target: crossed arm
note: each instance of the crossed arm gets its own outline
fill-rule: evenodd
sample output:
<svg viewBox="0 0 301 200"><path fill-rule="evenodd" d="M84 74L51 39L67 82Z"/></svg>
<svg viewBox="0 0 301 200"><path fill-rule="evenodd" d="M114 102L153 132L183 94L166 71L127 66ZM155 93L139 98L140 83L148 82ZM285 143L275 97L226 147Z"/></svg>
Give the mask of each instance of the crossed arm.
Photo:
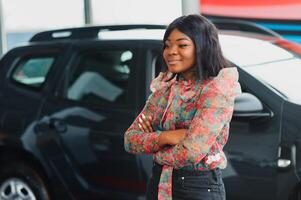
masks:
<svg viewBox="0 0 301 200"><path fill-rule="evenodd" d="M151 94L146 102L145 106L141 112L126 132L124 138L124 142L125 150L130 153L155 153L160 150L167 145L175 145L179 143L186 135L186 130L184 129L165 131L160 131L159 129L161 118L165 109L167 104L167 100L161 92L162 91L158 91Z"/></svg>
<svg viewBox="0 0 301 200"><path fill-rule="evenodd" d="M190 125L189 129L182 129L166 131L156 131L157 124L160 119L156 119L155 116L159 118L163 109L157 108L158 104L150 97L148 102L143 110L126 133L125 144L131 148L126 148L127 151L134 153L144 152L147 153L153 153L156 162L163 165L173 166L175 168L179 168L187 165L199 163L209 151L221 131L225 125L230 122L233 111L235 95L228 94L215 88L211 89L205 87L201 96L197 103L197 111ZM151 113L156 113L156 115L151 115ZM165 145L169 145L168 149Z"/></svg>

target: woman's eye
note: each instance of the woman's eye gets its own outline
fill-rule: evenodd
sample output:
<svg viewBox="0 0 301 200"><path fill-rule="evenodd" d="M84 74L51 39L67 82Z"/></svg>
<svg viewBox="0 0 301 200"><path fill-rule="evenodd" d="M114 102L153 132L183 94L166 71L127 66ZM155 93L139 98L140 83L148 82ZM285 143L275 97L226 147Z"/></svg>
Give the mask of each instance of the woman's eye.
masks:
<svg viewBox="0 0 301 200"><path fill-rule="evenodd" d="M164 49L169 47L169 45L168 44L164 44Z"/></svg>
<svg viewBox="0 0 301 200"><path fill-rule="evenodd" d="M184 48L190 45L186 44L180 44L179 47Z"/></svg>

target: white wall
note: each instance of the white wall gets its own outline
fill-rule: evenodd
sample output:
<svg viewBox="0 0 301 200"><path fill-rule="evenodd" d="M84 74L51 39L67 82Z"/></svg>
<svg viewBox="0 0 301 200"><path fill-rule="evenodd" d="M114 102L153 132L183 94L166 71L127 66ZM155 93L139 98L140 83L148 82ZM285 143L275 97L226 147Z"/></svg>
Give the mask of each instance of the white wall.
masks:
<svg viewBox="0 0 301 200"><path fill-rule="evenodd" d="M80 26L84 24L83 5L83 0L2 0L3 2L4 25L7 32L33 32L47 29L69 27ZM141 23L162 24L167 24L177 17L181 15L181 0L91 0L92 4L94 24L133 24Z"/></svg>
<svg viewBox="0 0 301 200"><path fill-rule="evenodd" d="M92 0L92 6L94 10L93 12L94 22L100 24L123 24L140 23L163 24L168 24L177 17L181 16L182 11L181 0Z"/></svg>

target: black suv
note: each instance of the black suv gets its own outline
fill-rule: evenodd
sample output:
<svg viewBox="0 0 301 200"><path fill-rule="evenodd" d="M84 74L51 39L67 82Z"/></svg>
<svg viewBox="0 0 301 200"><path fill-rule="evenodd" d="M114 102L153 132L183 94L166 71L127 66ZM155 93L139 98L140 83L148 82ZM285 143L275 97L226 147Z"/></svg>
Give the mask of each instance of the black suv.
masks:
<svg viewBox="0 0 301 200"><path fill-rule="evenodd" d="M143 107L149 92L150 81L160 72L162 43L165 26L151 25L121 25L89 27L49 31L36 34L26 45L12 49L4 55L0 62L0 200L9 200L14 198L35 200L62 199L144 199L146 184L151 172L152 158L146 155L132 155L125 152L123 144L123 134ZM223 173L228 199L277 200L300 200L301 150L301 134L300 71L301 67L300 46L288 42L271 32L249 24L223 21L214 21L220 29L220 40L224 54L232 63L238 67L243 94L236 99L234 115L232 120L229 141L225 148L228 159L228 166Z"/></svg>

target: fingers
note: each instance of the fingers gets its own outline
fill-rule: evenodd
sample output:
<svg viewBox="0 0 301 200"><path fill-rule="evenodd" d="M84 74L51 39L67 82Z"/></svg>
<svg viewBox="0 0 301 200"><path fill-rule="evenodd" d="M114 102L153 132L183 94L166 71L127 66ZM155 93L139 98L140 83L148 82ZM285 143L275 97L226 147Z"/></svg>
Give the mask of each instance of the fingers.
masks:
<svg viewBox="0 0 301 200"><path fill-rule="evenodd" d="M144 132L153 132L153 129L151 124L152 118L150 117L148 118L147 119L143 113L138 119L139 123L138 124L139 128Z"/></svg>
<svg viewBox="0 0 301 200"><path fill-rule="evenodd" d="M139 117L138 121L139 119L139 121L138 125L141 130L141 131L146 132L147 132L146 126L145 125L142 119L142 118Z"/></svg>
<svg viewBox="0 0 301 200"><path fill-rule="evenodd" d="M151 127L151 122L149 118L147 119L144 114L142 114L140 120L140 122L142 126L146 132L153 132L152 125Z"/></svg>
<svg viewBox="0 0 301 200"><path fill-rule="evenodd" d="M145 123L149 132L153 132L153 129L149 119L145 121Z"/></svg>

